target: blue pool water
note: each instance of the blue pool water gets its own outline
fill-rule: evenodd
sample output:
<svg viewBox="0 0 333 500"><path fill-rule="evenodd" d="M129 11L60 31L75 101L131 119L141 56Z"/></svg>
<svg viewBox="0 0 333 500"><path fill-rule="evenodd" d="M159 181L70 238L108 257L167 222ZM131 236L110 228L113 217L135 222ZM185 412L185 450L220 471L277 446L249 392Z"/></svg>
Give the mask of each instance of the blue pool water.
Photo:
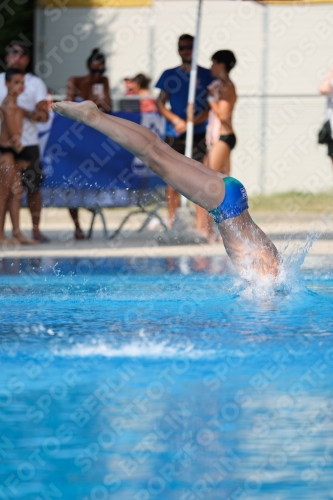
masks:
<svg viewBox="0 0 333 500"><path fill-rule="evenodd" d="M0 499L27 499L134 500L161 499L166 500L333 499L333 342L333 275L331 262L295 273L288 285L274 294L257 296L233 275L227 260L222 258L200 259L178 259L1 261L0 288Z"/></svg>

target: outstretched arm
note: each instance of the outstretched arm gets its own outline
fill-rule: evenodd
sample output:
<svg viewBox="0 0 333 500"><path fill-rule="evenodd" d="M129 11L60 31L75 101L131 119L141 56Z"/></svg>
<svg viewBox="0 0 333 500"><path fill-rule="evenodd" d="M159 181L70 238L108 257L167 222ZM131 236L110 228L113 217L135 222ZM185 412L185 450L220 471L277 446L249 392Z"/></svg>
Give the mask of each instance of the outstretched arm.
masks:
<svg viewBox="0 0 333 500"><path fill-rule="evenodd" d="M223 180L221 175L205 166L174 151L155 134L146 128L124 119L104 114L99 111L95 104L90 101L79 103L62 102L53 104L52 108L59 113L90 126L102 133L114 141L137 157L170 185L190 200L208 210L215 208L220 204L224 197L225 189Z"/></svg>

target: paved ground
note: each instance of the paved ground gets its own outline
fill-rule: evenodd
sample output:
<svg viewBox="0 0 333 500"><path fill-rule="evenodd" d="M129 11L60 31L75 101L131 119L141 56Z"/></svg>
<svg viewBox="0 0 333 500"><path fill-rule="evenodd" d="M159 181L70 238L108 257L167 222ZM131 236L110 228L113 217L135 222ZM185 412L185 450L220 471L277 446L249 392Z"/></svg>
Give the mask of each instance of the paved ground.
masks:
<svg viewBox="0 0 333 500"><path fill-rule="evenodd" d="M66 209L44 209L42 217L41 228L44 233L51 238L51 243L37 246L24 246L16 248L1 248L0 257L83 257L142 256L204 256L221 255L225 253L222 243L193 245L163 246L158 244L157 237L165 229L155 221L148 228L141 232L137 232L144 220L141 214L132 217L118 237L114 239L103 239L102 225L99 219L96 222L92 240L78 241L73 240L73 225ZM333 256L333 220L331 215L319 213L292 213L288 212L268 213L253 212L253 218L258 224L272 239L279 249L284 249L289 241L291 248L304 246L306 241L312 234L320 232L321 234L310 250L309 256ZM109 235L112 235L127 213L127 209L104 210ZM29 236L31 227L30 216L27 210L23 208L21 218L21 227ZM91 213L81 208L80 214L83 230L87 231L90 225ZM5 229L10 236L10 224L7 218ZM168 219L162 209L161 214L163 218Z"/></svg>

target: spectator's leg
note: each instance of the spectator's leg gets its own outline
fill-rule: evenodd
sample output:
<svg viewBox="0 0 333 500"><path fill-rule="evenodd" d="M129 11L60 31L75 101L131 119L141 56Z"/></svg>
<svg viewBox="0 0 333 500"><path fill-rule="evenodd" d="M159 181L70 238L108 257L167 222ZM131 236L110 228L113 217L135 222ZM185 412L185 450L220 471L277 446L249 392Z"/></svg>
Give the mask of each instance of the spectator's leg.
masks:
<svg viewBox="0 0 333 500"><path fill-rule="evenodd" d="M197 205L196 206L196 230L205 236L208 236L208 220L207 222L208 215L206 210L201 207Z"/></svg>
<svg viewBox="0 0 333 500"><path fill-rule="evenodd" d="M221 240L221 236L217 233L216 232L216 227L214 223L213 219L211 215L207 213L207 220L208 234L208 238L210 242L214 242L219 241Z"/></svg>
<svg viewBox="0 0 333 500"><path fill-rule="evenodd" d="M15 179L11 191L11 195L9 205L9 209L12 225L12 231L13 237L19 236L21 232L20 227L19 219L21 200L23 192L21 178L20 174L16 171Z"/></svg>
<svg viewBox="0 0 333 500"><path fill-rule="evenodd" d="M27 189L27 199L28 207L30 211L32 220L32 235L34 239L41 243L46 243L50 241L49 238L42 234L39 228L42 206L42 197L40 189L44 178L42 169L42 165L40 161L39 150L38 146L28 146L27 149L31 158L30 166L22 172L22 181L23 187Z"/></svg>
<svg viewBox="0 0 333 500"><path fill-rule="evenodd" d="M221 141L219 141L212 145L207 156L205 158L204 163L215 171L227 176L230 176L230 149L228 145ZM199 206L197 212L197 229L208 237L208 240L212 243L220 240L220 236L217 235L215 231L215 226L211 216L207 213L203 213ZM201 229L198 227L201 223Z"/></svg>
<svg viewBox="0 0 333 500"><path fill-rule="evenodd" d="M69 212L72 219L74 223L75 227L74 238L77 240L84 240L85 238L85 236L80 226L78 212L78 208L69 208Z"/></svg>
<svg viewBox="0 0 333 500"><path fill-rule="evenodd" d="M15 173L15 165L14 156L11 154L0 155L0 244L4 244L13 243L13 241L6 238L4 232L5 217L8 206L8 202L10 197L11 189Z"/></svg>
<svg viewBox="0 0 333 500"><path fill-rule="evenodd" d="M27 200L32 219L32 227L33 225L32 234L34 240L40 243L46 243L50 242L50 239L42 233L39 228L40 223L40 219L42 207L42 199L41 192L38 190L32 192L28 192Z"/></svg>
<svg viewBox="0 0 333 500"><path fill-rule="evenodd" d="M27 200L29 209L31 214L32 222L33 229L32 230L33 237L37 240L39 240L41 234L39 229L41 212L42 208L42 199L41 192L38 190L32 192L28 192Z"/></svg>
<svg viewBox="0 0 333 500"><path fill-rule="evenodd" d="M167 186L166 191L166 197L168 213L171 226L173 225L176 213L180 205L180 195L175 189L170 186Z"/></svg>
<svg viewBox="0 0 333 500"><path fill-rule="evenodd" d="M20 218L21 200L23 192L22 184L21 175L20 171L16 168L14 180L11 189L11 195L9 205L9 210L13 228L13 237L21 244L35 244L38 243L34 240L29 238L23 234L20 228Z"/></svg>
<svg viewBox="0 0 333 500"><path fill-rule="evenodd" d="M201 207L198 205L196 205L196 230L202 234L206 237L210 236L209 235L209 216L206 210ZM208 154L205 154L205 155L202 161L204 165L208 165Z"/></svg>
<svg viewBox="0 0 333 500"><path fill-rule="evenodd" d="M171 186L167 186L166 191L166 201L170 227L172 227L175 219L176 213L181 204L181 198L179 193ZM171 136L165 136L165 143L169 145L173 150L180 154L185 155L185 150L186 142L184 138L179 138Z"/></svg>
<svg viewBox="0 0 333 500"><path fill-rule="evenodd" d="M2 168L0 165L0 244L6 242L4 231L5 216L7 205L7 200L10 193L10 191L7 186L3 181L4 176L2 174Z"/></svg>

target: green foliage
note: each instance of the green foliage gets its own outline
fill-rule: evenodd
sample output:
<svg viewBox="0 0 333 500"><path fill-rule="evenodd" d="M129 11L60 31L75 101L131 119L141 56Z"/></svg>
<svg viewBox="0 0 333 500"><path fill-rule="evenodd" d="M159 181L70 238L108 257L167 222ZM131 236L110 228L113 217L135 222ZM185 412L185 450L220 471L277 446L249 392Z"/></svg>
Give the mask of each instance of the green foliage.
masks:
<svg viewBox="0 0 333 500"><path fill-rule="evenodd" d="M325 192L313 194L309 192L298 192L290 191L292 192L281 193L268 196L262 196L250 197L249 203L250 211L252 212L256 211L293 212L323 212L321 211L333 212L333 192Z"/></svg>
<svg viewBox="0 0 333 500"><path fill-rule="evenodd" d="M0 73L5 69L5 49L9 42L13 40L24 40L33 43L33 29L34 7L34 0L11 0L8 2L3 2L0 12Z"/></svg>

